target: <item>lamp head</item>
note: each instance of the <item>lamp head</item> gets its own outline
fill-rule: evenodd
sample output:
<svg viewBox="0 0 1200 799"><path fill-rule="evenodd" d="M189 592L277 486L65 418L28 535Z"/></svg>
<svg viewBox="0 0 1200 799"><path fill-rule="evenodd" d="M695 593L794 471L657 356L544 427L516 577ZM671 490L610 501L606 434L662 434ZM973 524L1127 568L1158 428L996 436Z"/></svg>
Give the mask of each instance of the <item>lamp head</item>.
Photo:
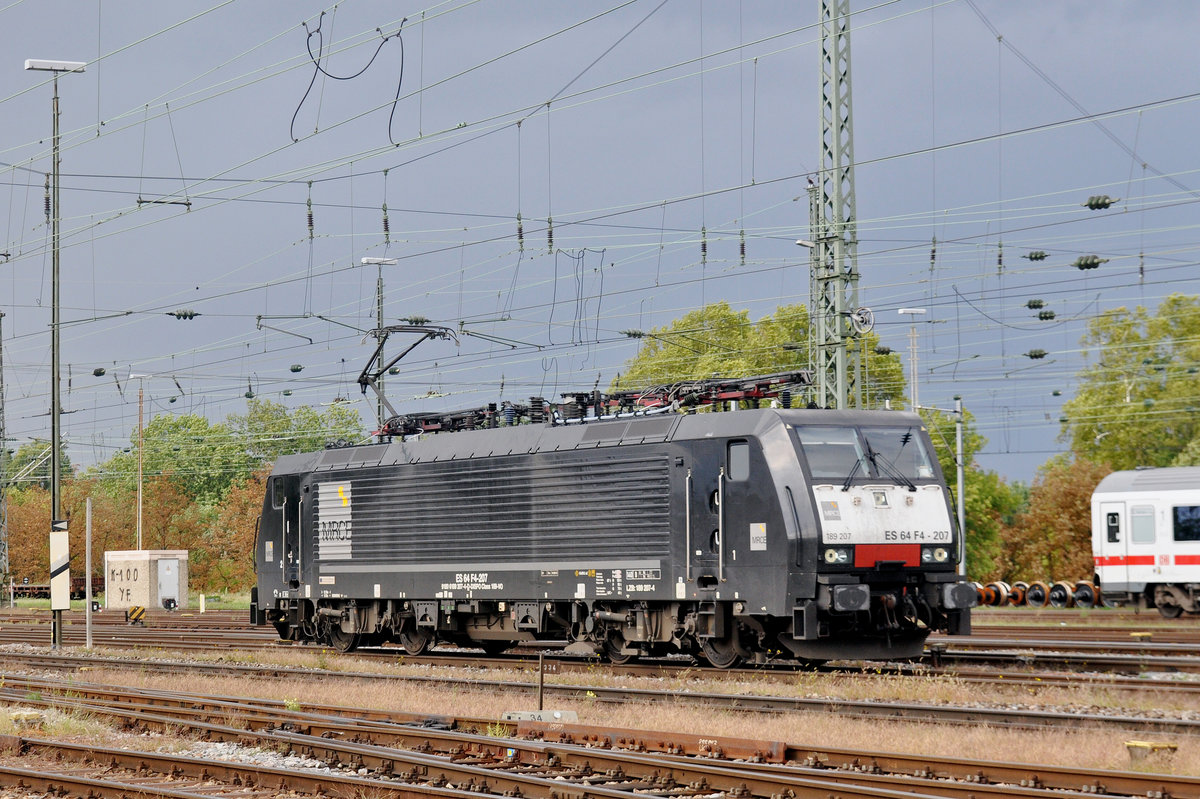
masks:
<svg viewBox="0 0 1200 799"><path fill-rule="evenodd" d="M24 69L29 70L59 72L85 72L86 62L38 59L26 59Z"/></svg>

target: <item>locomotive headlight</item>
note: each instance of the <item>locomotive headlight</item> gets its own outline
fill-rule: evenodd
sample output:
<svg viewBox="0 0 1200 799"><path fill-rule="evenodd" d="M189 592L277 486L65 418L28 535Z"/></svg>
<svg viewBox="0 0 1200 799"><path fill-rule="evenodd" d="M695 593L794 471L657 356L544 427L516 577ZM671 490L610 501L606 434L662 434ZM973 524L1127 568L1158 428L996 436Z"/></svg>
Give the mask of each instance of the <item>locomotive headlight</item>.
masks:
<svg viewBox="0 0 1200 799"><path fill-rule="evenodd" d="M845 565L851 563L850 549L842 547L831 547L824 550L824 559L827 564L834 565Z"/></svg>
<svg viewBox="0 0 1200 799"><path fill-rule="evenodd" d="M947 562L949 558L949 550L944 547L922 547L921 552L921 558L922 562L927 564L932 563L942 564Z"/></svg>

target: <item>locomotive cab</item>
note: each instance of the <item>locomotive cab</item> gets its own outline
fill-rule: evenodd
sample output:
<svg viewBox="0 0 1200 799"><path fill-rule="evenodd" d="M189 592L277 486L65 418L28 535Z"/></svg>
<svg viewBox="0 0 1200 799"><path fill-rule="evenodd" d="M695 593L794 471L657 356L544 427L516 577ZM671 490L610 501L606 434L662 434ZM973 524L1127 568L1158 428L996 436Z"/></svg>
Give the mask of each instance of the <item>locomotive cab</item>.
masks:
<svg viewBox="0 0 1200 799"><path fill-rule="evenodd" d="M834 424L797 418L788 424L807 479L811 529L801 531L802 538L813 538L816 552L810 563L798 549L798 565L812 569L816 578L815 597L798 603L790 649L810 657L864 657L873 644L890 657L920 655L925 637L936 628L958 635L970 633L970 609L975 603L975 591L957 575L960 535L956 530L948 494L923 424L914 414L861 414Z"/></svg>

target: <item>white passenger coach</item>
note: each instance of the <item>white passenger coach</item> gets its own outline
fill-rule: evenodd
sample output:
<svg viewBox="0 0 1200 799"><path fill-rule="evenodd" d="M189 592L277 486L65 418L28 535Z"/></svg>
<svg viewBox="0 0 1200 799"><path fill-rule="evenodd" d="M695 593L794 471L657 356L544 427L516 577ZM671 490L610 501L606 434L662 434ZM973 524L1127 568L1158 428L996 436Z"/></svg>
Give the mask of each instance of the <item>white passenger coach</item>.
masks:
<svg viewBox="0 0 1200 799"><path fill-rule="evenodd" d="M1092 494L1092 541L1095 564L1095 581L1105 601L1111 604L1128 602L1157 608L1163 617L1174 618L1185 612L1200 613L1200 467L1169 467L1114 472L1103 479Z"/></svg>

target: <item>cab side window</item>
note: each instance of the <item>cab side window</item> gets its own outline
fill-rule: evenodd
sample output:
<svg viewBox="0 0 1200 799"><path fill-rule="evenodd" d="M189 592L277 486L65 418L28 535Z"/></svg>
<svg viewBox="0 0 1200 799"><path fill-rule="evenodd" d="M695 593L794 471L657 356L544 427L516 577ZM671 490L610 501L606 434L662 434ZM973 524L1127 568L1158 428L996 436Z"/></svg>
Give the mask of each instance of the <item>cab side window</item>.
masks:
<svg viewBox="0 0 1200 799"><path fill-rule="evenodd" d="M277 509L284 507L286 500L284 481L279 478L271 478L271 486L270 491L272 499L272 506Z"/></svg>
<svg viewBox="0 0 1200 799"><path fill-rule="evenodd" d="M749 479L750 473L750 447L747 441L732 441L728 444L727 459L727 471L728 479L732 481L743 481Z"/></svg>

